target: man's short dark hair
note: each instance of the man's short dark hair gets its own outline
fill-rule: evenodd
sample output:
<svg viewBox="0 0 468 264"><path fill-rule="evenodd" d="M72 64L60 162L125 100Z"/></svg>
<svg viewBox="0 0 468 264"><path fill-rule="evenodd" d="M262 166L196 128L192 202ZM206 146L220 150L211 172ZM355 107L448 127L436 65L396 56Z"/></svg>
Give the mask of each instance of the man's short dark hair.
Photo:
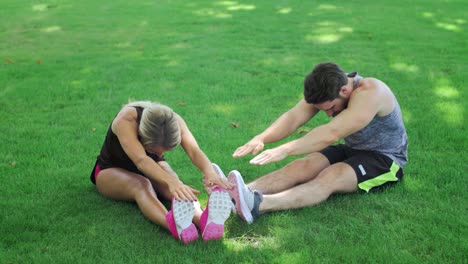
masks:
<svg viewBox="0 0 468 264"><path fill-rule="evenodd" d="M321 103L338 98L341 87L347 84L348 80L345 72L341 68L340 66L335 63L331 62L324 62L316 65L311 73L307 75L304 81L304 98L307 103L313 104L317 104Z"/></svg>

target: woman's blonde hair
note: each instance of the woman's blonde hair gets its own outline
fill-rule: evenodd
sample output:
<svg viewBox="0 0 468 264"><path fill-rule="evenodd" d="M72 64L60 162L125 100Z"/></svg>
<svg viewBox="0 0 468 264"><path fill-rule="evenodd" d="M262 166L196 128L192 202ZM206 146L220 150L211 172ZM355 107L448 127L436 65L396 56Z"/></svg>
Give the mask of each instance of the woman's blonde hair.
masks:
<svg viewBox="0 0 468 264"><path fill-rule="evenodd" d="M138 131L142 145L146 148L162 147L168 150L172 149L178 146L181 142L180 129L177 119L177 116L172 109L159 103L147 101L135 101L127 104L126 106L139 107L143 108L142 114L139 126Z"/></svg>

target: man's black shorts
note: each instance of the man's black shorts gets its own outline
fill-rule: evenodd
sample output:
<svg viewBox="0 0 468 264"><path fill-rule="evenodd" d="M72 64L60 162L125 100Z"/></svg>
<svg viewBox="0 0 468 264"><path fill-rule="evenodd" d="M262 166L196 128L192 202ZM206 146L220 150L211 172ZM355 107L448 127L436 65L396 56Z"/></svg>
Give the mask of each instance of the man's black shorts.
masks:
<svg viewBox="0 0 468 264"><path fill-rule="evenodd" d="M354 170L357 176L358 182L358 187L366 192L373 191L377 189L399 181L403 176L403 170L390 158L382 154L372 151L359 150L353 149L343 144L337 144L339 145L330 146L320 151L329 161L331 165L338 162L343 162L351 166Z"/></svg>

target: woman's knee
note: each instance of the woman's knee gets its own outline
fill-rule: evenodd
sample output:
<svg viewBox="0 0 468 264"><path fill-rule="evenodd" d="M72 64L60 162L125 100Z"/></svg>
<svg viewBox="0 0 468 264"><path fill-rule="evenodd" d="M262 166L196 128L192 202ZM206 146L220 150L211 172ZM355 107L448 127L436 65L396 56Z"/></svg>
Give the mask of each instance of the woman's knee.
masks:
<svg viewBox="0 0 468 264"><path fill-rule="evenodd" d="M103 171L101 171L97 180L96 185L98 190L102 195L117 199L134 200L136 196L141 192L147 192L152 190L152 185L150 181L145 177L125 171L110 169Z"/></svg>
<svg viewBox="0 0 468 264"><path fill-rule="evenodd" d="M134 193L139 194L137 193L144 192L154 192L152 183L151 182L148 178L144 177L141 177L137 179L133 185L132 190L133 188Z"/></svg>

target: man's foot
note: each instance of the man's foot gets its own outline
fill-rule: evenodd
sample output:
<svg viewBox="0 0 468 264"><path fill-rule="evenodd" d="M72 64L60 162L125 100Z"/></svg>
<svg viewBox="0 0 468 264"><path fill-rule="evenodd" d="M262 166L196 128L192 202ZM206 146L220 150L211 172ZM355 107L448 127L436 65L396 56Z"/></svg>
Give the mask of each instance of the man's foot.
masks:
<svg viewBox="0 0 468 264"><path fill-rule="evenodd" d="M195 226L192 222L194 215L194 206L193 202L187 201L177 201L173 199L172 204L172 209L167 213L166 218L171 234L177 239L181 240L182 242L186 244L198 238L198 232Z"/></svg>
<svg viewBox="0 0 468 264"><path fill-rule="evenodd" d="M224 223L230 215L231 211L232 203L229 195L224 189L217 187L211 192L206 209L203 212L200 219L200 227L202 234L202 236L205 241L222 238L224 231Z"/></svg>
<svg viewBox="0 0 468 264"><path fill-rule="evenodd" d="M253 191L245 184L241 175L238 171L234 170L229 173L228 177L228 181L235 187L228 191L235 204L237 214L245 221L250 224L257 218L261 215L259 209L259 205L263 199L263 194L259 191Z"/></svg>

